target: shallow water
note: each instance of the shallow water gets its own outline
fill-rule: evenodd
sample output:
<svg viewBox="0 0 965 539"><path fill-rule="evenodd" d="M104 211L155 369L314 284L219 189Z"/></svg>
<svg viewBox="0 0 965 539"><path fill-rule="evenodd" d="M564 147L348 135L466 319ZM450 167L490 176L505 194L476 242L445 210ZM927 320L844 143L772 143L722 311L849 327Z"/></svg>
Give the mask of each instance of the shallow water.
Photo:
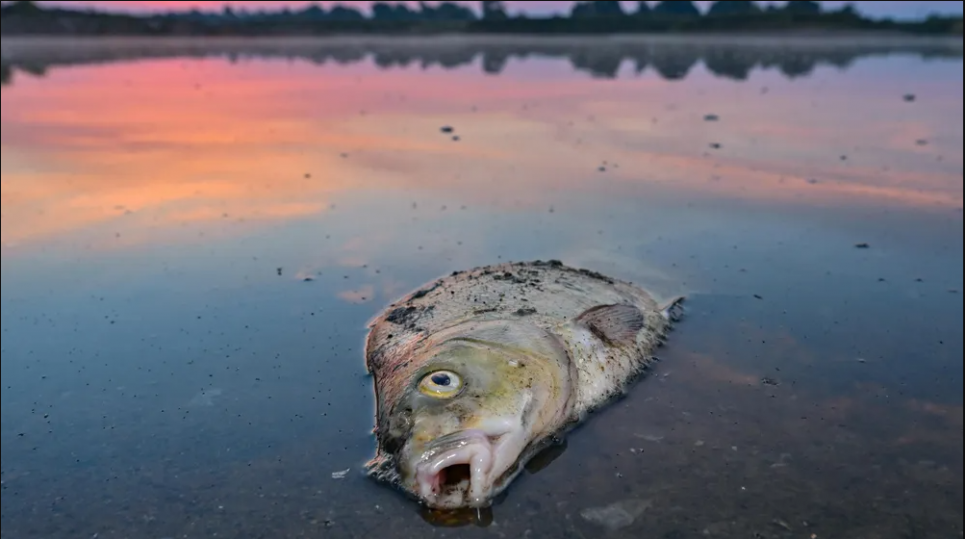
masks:
<svg viewBox="0 0 965 539"><path fill-rule="evenodd" d="M448 38L440 41L136 42L45 43L4 40L2 106L2 532L2 538L401 537L663 538L714 537L962 537L963 524L963 344L962 333L963 65L960 44L846 43L512 40L501 45ZM366 322L399 295L444 273L501 261L552 258L644 284L660 295L688 294L688 310L655 372L569 437L567 449L538 473L520 478L489 515L430 515L358 471L372 453L373 398L361 357Z"/></svg>

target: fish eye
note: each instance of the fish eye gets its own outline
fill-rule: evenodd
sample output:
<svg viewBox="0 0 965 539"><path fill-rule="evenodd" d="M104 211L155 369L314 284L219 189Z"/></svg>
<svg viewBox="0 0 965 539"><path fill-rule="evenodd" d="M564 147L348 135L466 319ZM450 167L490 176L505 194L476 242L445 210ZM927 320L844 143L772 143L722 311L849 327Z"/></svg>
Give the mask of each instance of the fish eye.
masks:
<svg viewBox="0 0 965 539"><path fill-rule="evenodd" d="M454 396L462 387L463 383L459 375L450 371L436 371L425 376L420 384L420 391L429 396L440 398L446 398Z"/></svg>

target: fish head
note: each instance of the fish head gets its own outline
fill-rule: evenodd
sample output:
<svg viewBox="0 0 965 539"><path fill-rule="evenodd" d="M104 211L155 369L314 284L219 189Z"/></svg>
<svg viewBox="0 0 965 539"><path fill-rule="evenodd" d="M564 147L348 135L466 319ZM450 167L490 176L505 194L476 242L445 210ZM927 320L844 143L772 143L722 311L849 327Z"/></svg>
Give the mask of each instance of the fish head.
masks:
<svg viewBox="0 0 965 539"><path fill-rule="evenodd" d="M564 422L570 411L572 372L565 352L537 331L521 331L516 328L481 339L461 335L426 349L419 365L410 371L407 387L390 414L385 450L394 452L401 485L432 509L485 508L517 475L537 444L550 436Z"/></svg>

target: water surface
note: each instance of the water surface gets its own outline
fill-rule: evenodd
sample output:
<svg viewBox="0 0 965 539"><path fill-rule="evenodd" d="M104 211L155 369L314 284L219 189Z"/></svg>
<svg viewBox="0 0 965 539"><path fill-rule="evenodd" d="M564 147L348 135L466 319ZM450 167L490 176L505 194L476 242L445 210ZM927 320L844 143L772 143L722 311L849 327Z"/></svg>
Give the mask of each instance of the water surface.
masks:
<svg viewBox="0 0 965 539"><path fill-rule="evenodd" d="M639 40L444 40L433 41L3 41L2 172L2 538L372 537L551 537L961 537L963 525L962 200L962 43ZM373 398L361 351L366 322L404 292L446 273L497 261L555 259L647 285L658 295L687 294L690 308L653 374L571 436L565 451L538 473L520 478L488 516L423 515L413 503L360 475L372 451ZM632 524L609 529L587 519L588 510L621 503L641 510Z"/></svg>

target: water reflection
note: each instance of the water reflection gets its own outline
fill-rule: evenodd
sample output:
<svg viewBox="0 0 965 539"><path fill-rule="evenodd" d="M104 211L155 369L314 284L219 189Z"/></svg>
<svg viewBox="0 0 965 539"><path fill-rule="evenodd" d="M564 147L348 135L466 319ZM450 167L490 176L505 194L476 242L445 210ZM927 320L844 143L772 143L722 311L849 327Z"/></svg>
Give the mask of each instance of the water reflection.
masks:
<svg viewBox="0 0 965 539"><path fill-rule="evenodd" d="M649 508L610 537L892 537L897 529L921 537L956 537L962 528L962 301L962 213L962 64L960 54L867 44L860 47L711 45L546 40L497 46L443 40L437 47L417 43L192 41L20 43L3 39L5 87L0 108L2 283L2 524L4 537L195 537L352 537L432 535L429 525L456 526L460 537L599 537L607 528L583 515ZM687 294L689 309L653 374L530 465L491 513L424 514L404 496L364 478L358 470L372 455L372 396L360 349L366 322L400 295L440 275L495 261L554 258L644 284L662 295Z"/></svg>
<svg viewBox="0 0 965 539"><path fill-rule="evenodd" d="M961 42L947 39L920 39L889 41L851 39L842 41L831 38L823 43L784 41L780 44L699 38L689 40L669 39L655 40L627 38L622 40L534 39L507 39L503 42L476 38L440 40L430 46L418 41L367 40L351 41L237 41L193 42L189 40L155 45L135 40L122 40L109 46L97 43L66 47L36 47L36 41L17 40L5 45L4 85L12 80L9 70L19 70L40 77L51 67L142 59L227 57L232 63L252 58L304 60L320 66L329 63L346 65L370 61L380 68L409 67L455 69L480 63L483 73L501 75L510 62L534 58L566 58L575 70L602 79L616 79L625 63L632 63L634 73L640 75L651 69L667 81L683 80L700 61L716 76L743 82L756 70L776 70L788 79L806 77L822 64L844 69L860 58L905 54L926 58L957 58L962 56Z"/></svg>

